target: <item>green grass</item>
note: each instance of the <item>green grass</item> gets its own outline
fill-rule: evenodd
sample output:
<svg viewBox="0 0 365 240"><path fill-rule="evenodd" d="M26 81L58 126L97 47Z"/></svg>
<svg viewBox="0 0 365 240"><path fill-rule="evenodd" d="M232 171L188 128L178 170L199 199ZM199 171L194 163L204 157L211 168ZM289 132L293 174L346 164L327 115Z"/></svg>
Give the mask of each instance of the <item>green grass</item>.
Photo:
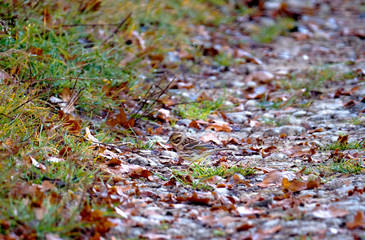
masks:
<svg viewBox="0 0 365 240"><path fill-rule="evenodd" d="M348 159L341 159L333 158L328 160L317 165L309 164L301 167L305 167L303 174L307 175L311 174L315 176L321 176L322 179L326 182L330 181L333 177L334 172L335 173L352 174L358 174L364 171L364 166L360 164L362 163L360 161Z"/></svg>
<svg viewBox="0 0 365 240"><path fill-rule="evenodd" d="M351 124L356 125L365 125L365 116L359 116L361 117L356 117L349 121L347 121Z"/></svg>
<svg viewBox="0 0 365 240"><path fill-rule="evenodd" d="M259 103L258 104L259 107L263 109L281 109L290 106L294 105L295 101L295 96L292 96L291 98L285 101L284 101L281 99L273 100L275 101L265 99L261 99Z"/></svg>
<svg viewBox="0 0 365 240"><path fill-rule="evenodd" d="M324 149L319 149L324 151L327 150L334 150L338 149L340 150L357 149L365 149L365 141L363 140L361 141L348 142L342 143L337 141L326 145L322 148Z"/></svg>
<svg viewBox="0 0 365 240"><path fill-rule="evenodd" d="M176 110L175 110L179 116L183 118L187 118L196 120L197 119L206 120L209 115L215 111L223 107L224 98L220 97L216 100L206 100L199 102L194 102L177 106Z"/></svg>
<svg viewBox="0 0 365 240"><path fill-rule="evenodd" d="M330 164L329 169L334 172L336 172L348 174L359 174L364 169L359 161L349 160L342 160L340 161L335 161Z"/></svg>
<svg viewBox="0 0 365 240"><path fill-rule="evenodd" d="M46 105L40 98L36 91L30 92L31 88L26 85L20 87L2 86L0 88L1 96L0 103L0 123L2 127L0 131L0 156L2 160L0 164L0 182L2 186L0 193L0 220L10 226L6 228L0 227L0 234L7 234L20 225L29 228L29 232L23 234L41 237L50 232L56 232L63 237L70 237L76 229L90 227L89 223L77 220L81 210L79 203L85 200L81 196L91 185L95 180L100 179L98 167L90 168L93 154L89 143L75 136L74 133L70 133L68 128ZM52 182L55 186L48 190L42 190L45 181ZM63 149L70 149L67 155L59 156L59 152ZM49 157L56 157L63 160L58 162L50 162Z"/></svg>
<svg viewBox="0 0 365 240"><path fill-rule="evenodd" d="M289 32L289 30L293 28L295 26L295 22L293 19L287 18L279 18L274 25L260 28L255 31L251 34L252 39L258 42L263 43L269 43L273 41L277 37L281 35L284 35Z"/></svg>
<svg viewBox="0 0 365 240"><path fill-rule="evenodd" d="M332 82L338 82L358 77L357 74L352 71L347 72L343 72L339 71L335 68L329 65L325 65L323 66L317 67L305 70L301 72L296 72L292 73L288 76L281 79L277 82L286 90L289 90L294 92L297 90L301 90L299 97L297 92L295 97L310 98L312 97L311 92L322 88L325 83Z"/></svg>
<svg viewBox="0 0 365 240"><path fill-rule="evenodd" d="M257 171L254 168L250 167L233 166L229 167L221 166L216 167L212 166L204 165L201 166L194 163L186 170L173 170L173 177L184 186L191 186L193 189L210 190L214 189L205 182L205 181L210 178L215 176L219 176L225 179L230 177L236 173L238 173L244 176L253 174Z"/></svg>
<svg viewBox="0 0 365 240"><path fill-rule="evenodd" d="M0 234L7 235L19 230L20 225L24 230L17 237L27 239L44 239L46 233L53 233L65 239L77 238L84 232L96 232L98 222L80 221L81 215L86 213L85 206L91 206L90 212L100 210L103 216L114 215L109 201L101 198L96 199L91 196L94 190L105 185L107 175L99 169L101 159L98 155L98 150L83 138L85 128L89 127L96 138L103 142L128 142L131 147L141 149L152 149L155 143L144 136L137 136L128 129L111 128L105 123L109 116L120 107L124 107L128 115L131 111L131 106L144 96L156 78L154 73L156 69L165 68L168 52L185 51L200 59L201 51L192 44L191 37L196 35L192 28L194 24L206 24L212 27L233 22L234 18L227 18L226 11L232 11L231 6L225 1L213 1L209 2L196 0L182 1L120 1L106 0L97 8L85 7L89 1L16 1L7 0L0 3L0 17L17 16L16 25L0 35L0 71L11 77L0 79L0 185ZM80 127L75 131L68 125L67 119L60 119L58 114L59 106L50 104L49 97L59 97L64 88L74 88L82 94L76 105L73 120ZM177 111L180 116L199 119L204 118L223 106L223 98L213 101L205 101L195 104L188 104ZM216 60L220 64L226 66L232 64L231 56L219 55ZM198 72L198 68L189 60L177 60L176 66L185 62ZM116 26L131 13L131 17L115 32ZM45 190L48 181L56 186ZM62 159L58 162L48 161L52 157ZM84 44L85 39L89 41L88 45ZM89 24L100 24L95 27Z"/></svg>

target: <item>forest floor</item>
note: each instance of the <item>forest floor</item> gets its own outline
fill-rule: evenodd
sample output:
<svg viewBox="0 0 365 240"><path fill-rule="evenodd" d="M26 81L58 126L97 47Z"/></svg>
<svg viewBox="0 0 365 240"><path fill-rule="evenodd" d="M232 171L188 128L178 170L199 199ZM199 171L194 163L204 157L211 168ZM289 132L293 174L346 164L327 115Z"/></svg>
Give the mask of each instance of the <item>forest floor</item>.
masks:
<svg viewBox="0 0 365 240"><path fill-rule="evenodd" d="M2 22L0 45L0 185L0 239L315 239L365 239L365 6L363 1L298 1L197 1L110 1L89 0L68 2L38 1L6 1L1 3L0 18ZM190 163L181 158L168 140L172 132L230 149L215 152L201 163Z"/></svg>

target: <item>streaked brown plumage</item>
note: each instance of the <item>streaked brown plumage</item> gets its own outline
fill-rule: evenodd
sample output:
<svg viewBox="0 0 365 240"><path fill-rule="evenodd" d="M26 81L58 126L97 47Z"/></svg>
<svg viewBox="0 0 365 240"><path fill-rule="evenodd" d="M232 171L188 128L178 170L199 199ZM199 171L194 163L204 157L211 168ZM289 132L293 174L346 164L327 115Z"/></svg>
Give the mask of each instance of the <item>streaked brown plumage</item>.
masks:
<svg viewBox="0 0 365 240"><path fill-rule="evenodd" d="M207 157L213 153L213 152L221 150L227 150L227 148L218 148L215 146L211 144L202 142L202 141L192 137L187 136L181 133L173 132L175 133L172 133L168 141L174 148L182 159L192 162L200 162L204 161Z"/></svg>

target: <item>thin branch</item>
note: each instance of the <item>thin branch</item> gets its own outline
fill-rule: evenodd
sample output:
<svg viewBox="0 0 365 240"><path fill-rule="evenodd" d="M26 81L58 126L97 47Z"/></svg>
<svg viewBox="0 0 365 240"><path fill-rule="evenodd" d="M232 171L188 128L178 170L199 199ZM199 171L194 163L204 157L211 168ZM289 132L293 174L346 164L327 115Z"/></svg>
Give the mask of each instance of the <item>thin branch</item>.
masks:
<svg viewBox="0 0 365 240"><path fill-rule="evenodd" d="M120 23L115 29L110 36L103 41L102 44L103 45L111 38L116 34L118 33L121 27L125 24L127 20L131 17L132 13L129 13Z"/></svg>
<svg viewBox="0 0 365 240"><path fill-rule="evenodd" d="M79 26L90 27L107 26L119 26L120 23L106 23L104 24L64 24L60 27L75 27Z"/></svg>
<svg viewBox="0 0 365 240"><path fill-rule="evenodd" d="M142 117L148 115L151 111L153 107L156 103L161 97L161 96L167 92L171 85L175 80L176 76L173 79L166 87L162 88L160 87L163 81L164 81L168 78L165 76L155 85L151 85L151 86L147 92L146 96L144 97L142 101L139 105L139 108L130 115L135 117L135 122L136 122ZM142 115L140 117L136 117L137 113L138 114L138 113L143 110L143 112L139 115ZM147 105L147 107L144 111L143 109L146 107ZM155 89L152 88L155 87ZM155 90L158 89L160 90Z"/></svg>

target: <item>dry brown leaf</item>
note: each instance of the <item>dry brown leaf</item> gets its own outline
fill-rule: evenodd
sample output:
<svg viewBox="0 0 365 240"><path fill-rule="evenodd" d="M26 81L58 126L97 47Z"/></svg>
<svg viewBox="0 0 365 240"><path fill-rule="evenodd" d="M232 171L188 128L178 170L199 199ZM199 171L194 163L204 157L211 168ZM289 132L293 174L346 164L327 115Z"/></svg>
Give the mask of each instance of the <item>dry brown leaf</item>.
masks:
<svg viewBox="0 0 365 240"><path fill-rule="evenodd" d="M271 73L266 71L259 71L249 74L245 79L245 81L248 82L252 81L257 82L262 84L266 84L271 82L274 78L275 77L274 74Z"/></svg>
<svg viewBox="0 0 365 240"><path fill-rule="evenodd" d="M242 206L236 208L237 212L241 215L239 216L245 216L250 215L261 214L265 212L262 210L257 209L249 208Z"/></svg>
<svg viewBox="0 0 365 240"><path fill-rule="evenodd" d="M347 144L348 140L348 135L342 135L344 136L339 136L337 140L337 142L338 142L342 144Z"/></svg>
<svg viewBox="0 0 365 240"><path fill-rule="evenodd" d="M228 123L224 122L214 122L216 123L211 124L207 127L205 128L208 129L214 129L212 130L218 131L231 132L232 129L231 128Z"/></svg>
<svg viewBox="0 0 365 240"><path fill-rule="evenodd" d="M59 110L58 113L59 118L63 123L64 125L71 133L78 134L81 132L81 127L80 123L76 120L74 118L72 115L67 114L61 110Z"/></svg>
<svg viewBox="0 0 365 240"><path fill-rule="evenodd" d="M319 178L318 176L315 180L311 180L307 182L307 188L305 189L311 189L318 188L320 186L321 182L320 176Z"/></svg>
<svg viewBox="0 0 365 240"><path fill-rule="evenodd" d="M354 218L352 222L347 222L346 225L347 228L353 230L351 229L359 228L364 229L365 227L365 220L364 213L362 211L358 211L354 216Z"/></svg>
<svg viewBox="0 0 365 240"><path fill-rule="evenodd" d="M197 122L197 121L194 120L189 123L189 127L193 128L198 129L200 130L201 128Z"/></svg>
<svg viewBox="0 0 365 240"><path fill-rule="evenodd" d="M201 140L204 142L212 142L218 145L221 145L222 143L214 133L208 133L200 137L200 141Z"/></svg>
<svg viewBox="0 0 365 240"><path fill-rule="evenodd" d="M282 188L285 190L289 190L293 192L297 192L303 190L307 188L307 183L303 181L296 179L294 179L290 181L286 178L283 178L282 183Z"/></svg>
<svg viewBox="0 0 365 240"><path fill-rule="evenodd" d="M210 198L206 195L208 194L200 193L198 194L195 190L193 193L189 195L185 194L185 196L182 196L176 197L176 200L179 202L186 202L194 204L205 205L209 205L210 201Z"/></svg>
<svg viewBox="0 0 365 240"><path fill-rule="evenodd" d="M257 184L257 186L261 187L265 187L279 185L281 182L282 184L283 176L281 171L274 170L276 171L274 171L267 173L262 182Z"/></svg>

